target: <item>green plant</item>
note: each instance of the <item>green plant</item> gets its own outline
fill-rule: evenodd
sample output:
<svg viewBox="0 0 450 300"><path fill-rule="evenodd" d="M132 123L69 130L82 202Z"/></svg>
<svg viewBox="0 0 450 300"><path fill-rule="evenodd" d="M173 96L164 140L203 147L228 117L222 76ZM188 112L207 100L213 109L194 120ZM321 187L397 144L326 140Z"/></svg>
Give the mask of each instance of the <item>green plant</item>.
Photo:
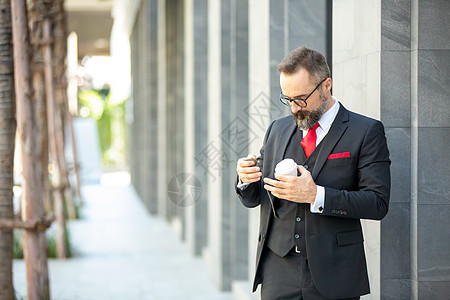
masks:
<svg viewBox="0 0 450 300"><path fill-rule="evenodd" d="M109 88L106 86L99 90L82 90L79 92L80 110L87 109L88 114L83 116L96 120L98 129L100 146L102 153L102 159L103 165L109 167L111 166L124 165L126 160L126 134L127 128L125 118L125 99L120 101L113 101L110 96Z"/></svg>
<svg viewBox="0 0 450 300"><path fill-rule="evenodd" d="M54 236L52 234L51 236L47 236L48 249L47 247L48 254L48 257L51 258L56 258L56 240Z"/></svg>
<svg viewBox="0 0 450 300"><path fill-rule="evenodd" d="M17 229L15 229L13 235L13 257L16 259L23 259L23 249L22 242L23 230Z"/></svg>
<svg viewBox="0 0 450 300"><path fill-rule="evenodd" d="M80 218L80 214L79 210L80 210L79 206L77 205L75 201L75 197L73 195L73 200L71 201L74 201L75 215L75 219L79 219ZM66 219L69 218L69 214L67 204L65 200L64 202L64 210L66 218Z"/></svg>
<svg viewBox="0 0 450 300"><path fill-rule="evenodd" d="M57 258L56 241L55 232L53 231L48 231L46 235L47 236L48 248L48 258ZM73 254L72 247L70 240L70 234L69 230L66 229L65 244L67 253L66 251L67 258L72 257Z"/></svg>
<svg viewBox="0 0 450 300"><path fill-rule="evenodd" d="M14 259L23 259L24 257L22 239L23 241L23 230L17 228L14 232ZM56 234L54 230L50 230L46 232L47 242L47 250L48 258L57 258L56 251ZM75 252L73 247L70 241L70 232L66 228L66 237L65 241L67 253L67 257L72 257Z"/></svg>

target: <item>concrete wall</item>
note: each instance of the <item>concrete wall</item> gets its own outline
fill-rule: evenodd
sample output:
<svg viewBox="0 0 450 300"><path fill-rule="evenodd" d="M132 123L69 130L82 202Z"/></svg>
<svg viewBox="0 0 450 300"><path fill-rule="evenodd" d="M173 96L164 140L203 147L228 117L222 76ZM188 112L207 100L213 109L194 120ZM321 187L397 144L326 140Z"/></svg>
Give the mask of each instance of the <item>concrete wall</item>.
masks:
<svg viewBox="0 0 450 300"><path fill-rule="evenodd" d="M395 174L395 196L391 208L392 214L382 228L386 240L382 243L382 266L383 275L382 295L389 295L395 290L404 290L406 295L414 299L446 299L450 293L449 250L450 240L447 229L450 215L449 204L449 168L448 157L445 152L449 145L449 133L450 116L448 111L450 90L443 81L449 77L450 39L446 32L449 24L450 1L427 1L411 0L401 4L394 1L382 1L382 39L383 58L385 62L382 72L386 77L382 82L391 92L383 108L382 119L389 128L388 134L391 138L391 147L398 163L393 165ZM406 255L399 258L398 251L393 252L389 245L401 245L400 251L406 251ZM389 228L395 228L397 236ZM404 16L399 24L399 15Z"/></svg>
<svg viewBox="0 0 450 300"><path fill-rule="evenodd" d="M445 149L449 147L449 89L443 79L449 77L449 35L445 32L449 25L450 1L435 1L405 0L401 1L383 0L379 1L368 1L362 6L359 1L333 1L333 70L334 94L349 108L381 120L385 126L392 163L392 181L390 210L386 218L380 223L364 222L364 226L372 292L366 299L446 299L450 293L449 251L450 241L447 229L449 216L449 164Z"/></svg>
<svg viewBox="0 0 450 300"><path fill-rule="evenodd" d="M269 121L289 113L277 98L280 90L276 66L288 51L300 45L312 47L324 53L331 64L334 94L347 108L384 121L392 162L392 194L389 215L381 222L363 221L372 294L363 299L444 299L450 292L448 220L449 216L449 165L445 150L449 145L449 35L445 32L449 26L450 2L442 0L371 0L362 2L355 0L316 1L272 0L149 0L141 2L129 31L131 52L133 116L130 131L130 168L133 184L151 213L166 219L176 227L191 253L202 257L207 262L213 282L223 290L232 290L238 298L249 299L254 270L259 218L259 209L244 209L233 192L236 159L250 153L258 153Z"/></svg>

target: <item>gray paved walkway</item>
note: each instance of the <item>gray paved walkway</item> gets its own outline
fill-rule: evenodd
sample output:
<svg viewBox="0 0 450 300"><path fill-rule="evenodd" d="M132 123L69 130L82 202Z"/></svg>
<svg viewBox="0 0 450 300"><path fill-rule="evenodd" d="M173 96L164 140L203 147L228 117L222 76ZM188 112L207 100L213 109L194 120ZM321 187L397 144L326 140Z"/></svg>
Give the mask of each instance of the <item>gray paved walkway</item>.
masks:
<svg viewBox="0 0 450 300"><path fill-rule="evenodd" d="M108 187L100 185L83 186L82 191L85 203L81 211L82 218L68 223L72 242L76 248L76 256L66 260L51 259L49 263L52 299L96 299L145 299L164 300L168 299L207 300L233 300L232 294L219 292L211 282L205 265L202 259L191 256L184 245L180 242L172 228L165 222L158 218L149 215L131 187ZM19 299L26 299L25 265L22 260L14 260L14 283Z"/></svg>

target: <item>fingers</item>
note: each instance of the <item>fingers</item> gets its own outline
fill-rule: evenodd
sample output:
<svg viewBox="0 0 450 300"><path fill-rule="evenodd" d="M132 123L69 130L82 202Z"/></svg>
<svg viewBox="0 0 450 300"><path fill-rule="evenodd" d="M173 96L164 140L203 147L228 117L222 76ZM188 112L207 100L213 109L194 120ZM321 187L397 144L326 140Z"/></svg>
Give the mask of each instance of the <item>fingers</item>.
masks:
<svg viewBox="0 0 450 300"><path fill-rule="evenodd" d="M237 166L236 170L239 176L240 180L244 183L252 183L260 180L260 179L262 175L260 168L256 165L256 155L254 154L249 154L246 158L242 158L238 160Z"/></svg>
<svg viewBox="0 0 450 300"><path fill-rule="evenodd" d="M246 174L239 174L239 176L240 180L244 183L251 183L259 181L261 177L261 173L259 171L258 173Z"/></svg>
<svg viewBox="0 0 450 300"><path fill-rule="evenodd" d="M264 177L264 182L269 185L273 186L277 188L285 189L289 187L289 184L285 182L277 180L274 180L266 177L265 179Z"/></svg>
<svg viewBox="0 0 450 300"><path fill-rule="evenodd" d="M244 159L239 159L238 162L236 170L239 173L250 173L259 172L260 170L261 169L257 166L254 165L256 164L252 161L248 161Z"/></svg>
<svg viewBox="0 0 450 300"><path fill-rule="evenodd" d="M298 171L299 169L301 176L299 177L302 177L311 176L309 171L304 167L302 165L298 165Z"/></svg>
<svg viewBox="0 0 450 300"><path fill-rule="evenodd" d="M243 167L245 168L237 167L237 172L241 181L244 183L252 183L260 180L262 174L260 171L259 167Z"/></svg>
<svg viewBox="0 0 450 300"><path fill-rule="evenodd" d="M269 191L276 197L284 199L288 199L287 195L289 194L290 186L290 184L286 182L275 180L268 178L264 178L264 184L265 182L264 188Z"/></svg>
<svg viewBox="0 0 450 300"><path fill-rule="evenodd" d="M274 175L276 179L277 179L281 181L288 181L292 180L298 176L282 175L275 173Z"/></svg>
<svg viewBox="0 0 450 300"><path fill-rule="evenodd" d="M238 166L245 167L249 166L253 166L256 165L256 158L257 158L255 154L249 154L246 158L242 158L238 160Z"/></svg>
<svg viewBox="0 0 450 300"><path fill-rule="evenodd" d="M251 167L256 165L255 160L250 159L246 158L242 158L238 160L238 166L243 167Z"/></svg>
<svg viewBox="0 0 450 300"><path fill-rule="evenodd" d="M286 188L286 183L275 181L277 183L274 183L274 180L267 181L265 177L264 182L266 183L264 186L264 188L272 193L272 195L281 199L285 199L288 200L289 198L289 189ZM271 185L271 183L277 184L276 185Z"/></svg>

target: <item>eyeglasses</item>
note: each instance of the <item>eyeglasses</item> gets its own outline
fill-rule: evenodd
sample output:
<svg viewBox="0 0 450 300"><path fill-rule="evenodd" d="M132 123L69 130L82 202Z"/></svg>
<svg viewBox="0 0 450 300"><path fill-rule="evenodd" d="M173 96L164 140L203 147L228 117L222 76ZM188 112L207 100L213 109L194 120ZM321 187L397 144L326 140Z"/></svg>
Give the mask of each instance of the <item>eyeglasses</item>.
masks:
<svg viewBox="0 0 450 300"><path fill-rule="evenodd" d="M279 99L284 105L289 106L290 106L290 102L293 102L300 107L304 108L307 107L307 102L306 102L308 99L317 89L327 78L326 78L322 80L314 89L306 98L297 97L291 98L284 95L280 91Z"/></svg>

